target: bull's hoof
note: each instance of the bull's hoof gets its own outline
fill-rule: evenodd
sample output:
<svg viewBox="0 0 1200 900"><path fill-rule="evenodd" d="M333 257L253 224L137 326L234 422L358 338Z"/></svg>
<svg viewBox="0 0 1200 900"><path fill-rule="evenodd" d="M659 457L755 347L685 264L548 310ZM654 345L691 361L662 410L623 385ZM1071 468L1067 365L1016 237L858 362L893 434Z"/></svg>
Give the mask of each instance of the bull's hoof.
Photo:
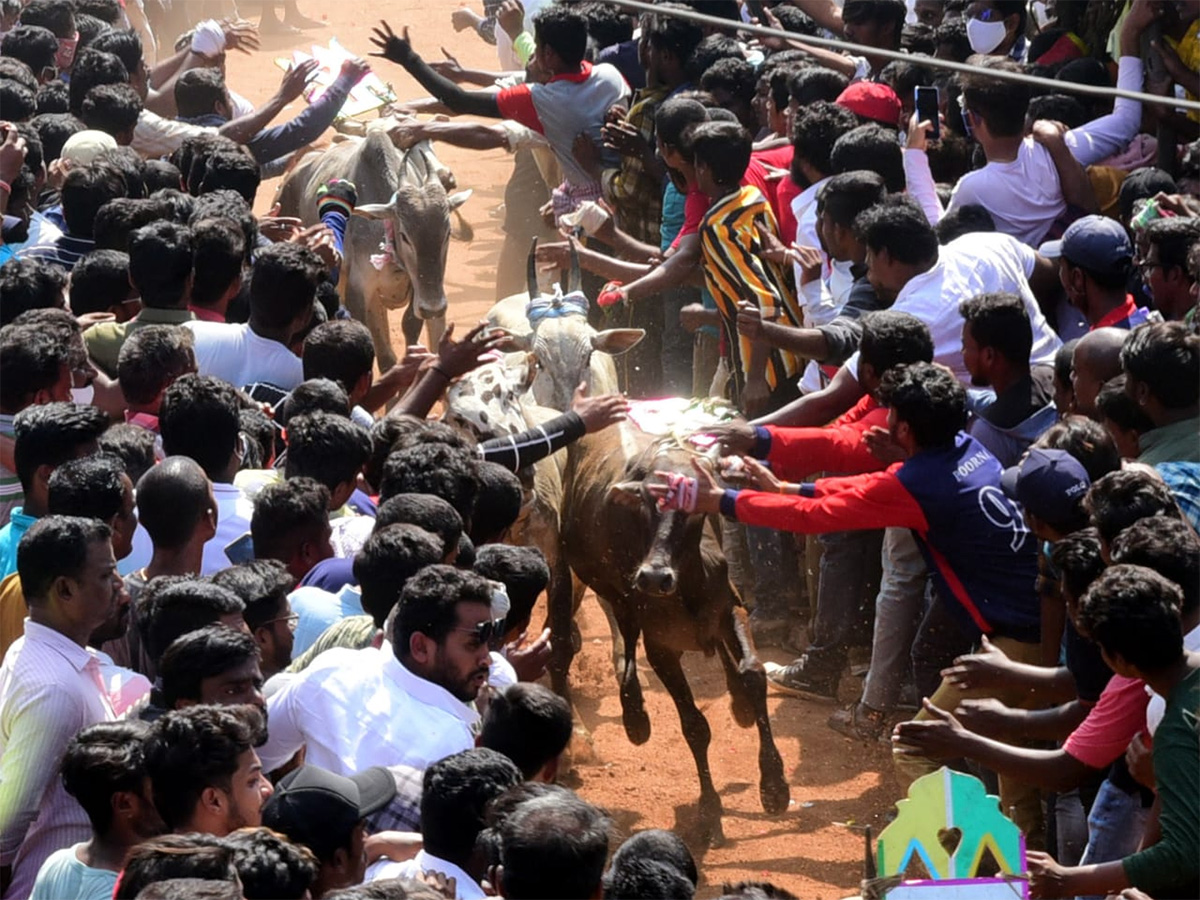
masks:
<svg viewBox="0 0 1200 900"><path fill-rule="evenodd" d="M650 719L644 708L630 708L626 707L623 711L622 718L627 738L635 745L645 744L649 739L651 734L651 726Z"/></svg>
<svg viewBox="0 0 1200 900"><path fill-rule="evenodd" d="M764 811L771 815L778 815L783 813L788 809L790 801L790 787L782 777L764 777L760 783L760 798Z"/></svg>
<svg viewBox="0 0 1200 900"><path fill-rule="evenodd" d="M719 798L715 796L709 798L701 797L698 810L699 839L706 846L710 848L717 848L723 846L726 840L721 820L723 810Z"/></svg>

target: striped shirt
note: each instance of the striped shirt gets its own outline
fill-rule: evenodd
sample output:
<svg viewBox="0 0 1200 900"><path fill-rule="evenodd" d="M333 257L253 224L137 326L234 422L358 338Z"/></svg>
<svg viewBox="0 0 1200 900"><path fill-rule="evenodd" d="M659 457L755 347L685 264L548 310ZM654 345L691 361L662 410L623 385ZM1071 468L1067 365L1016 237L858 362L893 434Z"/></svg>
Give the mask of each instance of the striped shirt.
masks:
<svg viewBox="0 0 1200 900"><path fill-rule="evenodd" d="M27 619L24 636L10 647L0 668L0 865L13 865L13 881L6 895L13 897L27 897L40 867L54 851L90 839L93 830L83 809L65 790L58 771L68 741L83 728L96 723L116 719L103 685L100 661L94 651L80 646L59 632Z"/></svg>
<svg viewBox="0 0 1200 900"><path fill-rule="evenodd" d="M36 259L60 267L69 273L79 259L95 250L95 241L63 234L52 243L24 248L16 254L19 259Z"/></svg>
<svg viewBox="0 0 1200 900"><path fill-rule="evenodd" d="M762 310L763 318L798 328L802 318L795 291L783 268L763 258L764 242L758 230L760 226L778 236L776 219L767 200L757 188L747 185L718 200L709 209L700 228L705 284L718 306L734 360L743 376L747 375L752 342L739 334L736 327L737 305L742 299L752 302ZM796 378L800 370L800 360L793 354L773 348L768 355L765 375L771 390Z"/></svg>
<svg viewBox="0 0 1200 900"><path fill-rule="evenodd" d="M23 488L16 473L0 463L0 528L9 522L12 509L24 505L24 495ZM0 414L0 437L15 440L13 425L14 415L6 414Z"/></svg>

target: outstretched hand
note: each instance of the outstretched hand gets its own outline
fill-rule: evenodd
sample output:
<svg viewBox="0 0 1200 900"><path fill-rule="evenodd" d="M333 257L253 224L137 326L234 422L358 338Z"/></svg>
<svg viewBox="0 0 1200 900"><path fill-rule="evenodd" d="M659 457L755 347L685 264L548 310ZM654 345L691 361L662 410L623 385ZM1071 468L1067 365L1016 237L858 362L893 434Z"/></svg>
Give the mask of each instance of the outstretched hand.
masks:
<svg viewBox="0 0 1200 900"><path fill-rule="evenodd" d="M962 755L962 741L967 732L959 721L950 713L935 705L926 697L922 702L928 718L901 722L895 728L892 738L895 752L902 754L921 755L942 759L953 758Z"/></svg>
<svg viewBox="0 0 1200 900"><path fill-rule="evenodd" d="M626 419L631 405L625 396L618 393L592 397L588 396L588 387L586 383L580 383L575 390L571 408L582 418L587 433L594 433Z"/></svg>
<svg viewBox="0 0 1200 900"><path fill-rule="evenodd" d="M386 21L381 20L380 27L374 28L370 41L382 52L375 52L370 55L384 58L399 65L406 66L414 54L410 43L408 26L404 26L401 35L397 36Z"/></svg>
<svg viewBox="0 0 1200 900"><path fill-rule="evenodd" d="M308 59L293 66L284 73L278 93L286 102L290 102L301 96L311 79L315 77L320 64L317 59Z"/></svg>
<svg viewBox="0 0 1200 900"><path fill-rule="evenodd" d="M509 337L505 332L485 333L489 323L481 322L465 335L461 341L453 341L454 323L448 324L439 344L437 352L437 360L432 368L439 369L449 379L457 378L472 371L490 360L484 355L495 349Z"/></svg>
<svg viewBox="0 0 1200 900"><path fill-rule="evenodd" d="M655 500L659 511L679 510L688 513L701 513L705 514L718 512L723 491L717 484L711 472L698 460L693 457L692 464L696 477L690 477L677 472L659 471L654 473L663 481L646 485L646 489Z"/></svg>

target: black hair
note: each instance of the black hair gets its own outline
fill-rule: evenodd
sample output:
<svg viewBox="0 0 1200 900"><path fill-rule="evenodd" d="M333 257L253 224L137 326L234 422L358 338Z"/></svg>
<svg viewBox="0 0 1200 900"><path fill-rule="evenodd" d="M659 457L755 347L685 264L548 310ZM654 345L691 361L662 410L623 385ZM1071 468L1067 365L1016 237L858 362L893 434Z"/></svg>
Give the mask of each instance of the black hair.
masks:
<svg viewBox="0 0 1200 900"><path fill-rule="evenodd" d="M613 4L605 2L586 2L575 7L586 19L588 36L598 50L628 41L632 39L634 27L632 18Z"/></svg>
<svg viewBox="0 0 1200 900"><path fill-rule="evenodd" d="M275 414L283 424L287 425L293 420L316 414L323 414L345 419L349 416L350 411L349 398L344 388L338 383L326 378L310 378L298 385L279 406Z"/></svg>
<svg viewBox="0 0 1200 900"><path fill-rule="evenodd" d="M194 244L194 275L190 303L203 307L213 307L241 274L246 255L246 243L240 226L237 222L227 219L193 219L192 229Z"/></svg>
<svg viewBox="0 0 1200 900"><path fill-rule="evenodd" d="M606 897L618 898L635 897L679 897L685 900L691 897L699 878L695 860L687 846L676 833L664 829L647 829L630 835L614 852L606 880ZM647 892L651 885L658 883L670 891L664 894ZM675 877L666 878L662 873L663 868Z"/></svg>
<svg viewBox="0 0 1200 900"><path fill-rule="evenodd" d="M15 81L7 79L0 79L0 104L3 108L6 119L14 123L27 121L36 114L36 95L32 90Z"/></svg>
<svg viewBox="0 0 1200 900"><path fill-rule="evenodd" d="M686 71L690 59L704 37L703 29L696 23L671 15L667 5L663 14L652 14L647 17L648 25L643 28L643 37L652 46L661 52L668 52L675 56Z"/></svg>
<svg viewBox="0 0 1200 900"><path fill-rule="evenodd" d="M744 59L728 57L716 61L704 72L700 80L700 88L711 93L718 89L726 91L734 98L748 103L753 99L757 83L757 78L754 67Z"/></svg>
<svg viewBox="0 0 1200 900"><path fill-rule="evenodd" d="M795 149L791 169L793 180L802 185L807 183L798 162L806 162L822 176L834 175L831 159L833 148L841 136L858 127L858 119L851 111L831 101L818 100L798 110L793 122L791 140Z"/></svg>
<svg viewBox="0 0 1200 900"><path fill-rule="evenodd" d="M445 549L438 537L413 524L394 524L383 527L377 527L354 558L353 574L361 589L363 610L372 616L377 627L382 628L409 580L428 566L440 564L445 556Z"/></svg>
<svg viewBox="0 0 1200 900"><path fill-rule="evenodd" d="M843 6L842 15L843 21L847 23L875 23L881 26L892 24L894 33L894 49L899 46L900 33L907 14L907 8L903 0L846 0Z"/></svg>
<svg viewBox="0 0 1200 900"><path fill-rule="evenodd" d="M695 894L695 885L677 870L671 866L651 858L635 858L627 861L619 867L613 865L605 874L603 880L604 891L603 896L607 900L677 900L692 900ZM779 7L779 9L794 9L794 7Z"/></svg>
<svg viewBox="0 0 1200 900"><path fill-rule="evenodd" d="M122 197L108 201L98 210L94 222L94 231L97 249L115 250L127 254L133 232L140 228L155 224L172 224L166 221L166 208L158 200L136 199Z"/></svg>
<svg viewBox="0 0 1200 900"><path fill-rule="evenodd" d="M424 882L409 878L395 878L381 879L324 894L322 900L443 900L444 895Z"/></svg>
<svg viewBox="0 0 1200 900"><path fill-rule="evenodd" d="M833 145L829 158L831 174L839 174L860 170L876 172L882 176L889 192L897 193L905 191L906 183L901 149L895 138L895 131L873 123L858 126L841 135Z"/></svg>
<svg viewBox="0 0 1200 900"><path fill-rule="evenodd" d="M1111 657L1119 656L1128 663L1147 673L1159 671L1173 664L1184 651L1180 611L1184 599L1180 587L1152 569L1137 565L1114 565L1099 576L1082 598L1078 614L1080 629Z"/></svg>
<svg viewBox="0 0 1200 900"><path fill-rule="evenodd" d="M62 210L69 235L92 240L98 211L111 200L125 196L127 189L126 183L116 168L110 164L96 161L89 165L70 169L65 178L61 191Z"/></svg>
<svg viewBox="0 0 1200 900"><path fill-rule="evenodd" d="M476 549L474 544L467 533L463 533L459 538L457 554L455 558L455 566L460 569L465 570L472 570L474 566L476 558Z"/></svg>
<svg viewBox="0 0 1200 900"><path fill-rule="evenodd" d="M88 128L102 131L116 138L126 134L131 134L136 125L143 107L143 101L134 89L127 84L103 84L90 89L80 107L80 117Z"/></svg>
<svg viewBox="0 0 1200 900"><path fill-rule="evenodd" d="M1136 169L1128 173L1120 186L1118 194L1118 204L1120 212L1120 218L1123 223L1128 223L1132 217L1134 204L1139 200L1148 200L1160 193L1175 194L1179 190L1175 179L1167 172L1159 168L1147 166Z"/></svg>
<svg viewBox="0 0 1200 900"><path fill-rule="evenodd" d="M171 187L157 190L150 199L159 203L164 211L163 216L176 224L183 225L189 224L195 208L196 198Z"/></svg>
<svg viewBox="0 0 1200 900"><path fill-rule="evenodd" d="M285 836L265 827L238 829L226 837L226 843L233 849L234 861L242 886L242 896L247 900L301 900L307 898L319 872L320 864L313 852L303 845L290 842Z"/></svg>
<svg viewBox="0 0 1200 900"><path fill-rule="evenodd" d="M97 440L101 451L119 460L126 474L135 486L142 476L156 465L156 434L135 424L122 422L111 425Z"/></svg>
<svg viewBox="0 0 1200 900"><path fill-rule="evenodd" d="M703 105L694 100L673 98L662 102L655 111L655 129L657 137L665 145L679 148L685 133L688 129L707 121L707 112Z"/></svg>
<svg viewBox="0 0 1200 900"><path fill-rule="evenodd" d="M30 124L37 132L42 144L44 160L51 161L60 158L63 147L68 139L75 134L86 129L82 122L69 112L60 113L42 113L31 120Z"/></svg>
<svg viewBox="0 0 1200 900"><path fill-rule="evenodd" d="M167 325L148 325L130 332L119 352L117 370L121 391L127 403L141 405L151 404L178 377L195 371L194 337L188 329Z"/></svg>
<svg viewBox="0 0 1200 900"><path fill-rule="evenodd" d="M142 749L149 726L135 719L92 724L79 732L68 742L62 758L61 768L64 790L78 802L87 815L94 834L104 837L112 826L114 815L112 801L114 794L126 792L143 795L143 782L146 772Z"/></svg>
<svg viewBox="0 0 1200 900"><path fill-rule="evenodd" d="M26 494L31 492L36 471L40 466L49 466L52 470L78 455L81 448L97 440L108 426L108 416L96 406L80 406L66 401L30 406L17 414L13 424L15 469Z"/></svg>
<svg viewBox="0 0 1200 900"><path fill-rule="evenodd" d="M1080 463L1088 474L1090 483L1094 485L1102 477L1121 468L1121 458L1112 437L1100 423L1085 416L1070 414L1041 434L1034 445L1041 448L1065 450Z"/></svg>
<svg viewBox="0 0 1200 900"><path fill-rule="evenodd" d="M252 204L261 181L261 173L257 162L248 153L240 151L233 152L219 151L212 154L207 158L205 172L199 187L200 194L219 189L232 189L245 198L247 202Z"/></svg>
<svg viewBox="0 0 1200 900"><path fill-rule="evenodd" d="M66 461L55 469L48 481L47 512L52 515L74 515L108 522L122 511L125 499L124 470L121 460L108 454L100 453Z"/></svg>
<svg viewBox="0 0 1200 900"><path fill-rule="evenodd" d="M73 115L80 115L84 99L90 90L100 85L113 84L129 84L129 74L123 63L116 55L93 49L84 49L78 53L72 67L71 78L68 88L69 109Z"/></svg>
<svg viewBox="0 0 1200 900"><path fill-rule="evenodd" d="M1121 348L1120 355L1121 366L1128 378L1145 385L1153 397L1168 409L1186 409L1196 404L1200 398L1200 338L1181 322L1146 323L1132 330Z"/></svg>
<svg viewBox="0 0 1200 900"><path fill-rule="evenodd" d="M736 122L710 121L696 126L690 135L691 149L697 164L703 163L710 171L713 179L718 185L737 185L744 175L752 153L752 139L748 131Z"/></svg>
<svg viewBox="0 0 1200 900"><path fill-rule="evenodd" d="M0 265L0 326L9 324L26 310L61 307L63 290L67 283L67 275L61 268L39 260L13 258Z"/></svg>
<svg viewBox="0 0 1200 900"><path fill-rule="evenodd" d="M459 603L479 603L491 609L492 587L482 576L450 566L438 564L426 567L408 580L400 596L393 628L392 641L395 654L400 659L407 657L410 651L410 640L414 634L420 633L440 644L445 640L457 621L457 607Z"/></svg>
<svg viewBox="0 0 1200 900"><path fill-rule="evenodd" d="M40 26L19 24L5 35L0 43L0 51L3 55L25 63L36 77L46 68L55 67L58 48L57 38L50 30Z"/></svg>
<svg viewBox="0 0 1200 900"><path fill-rule="evenodd" d="M695 47L685 66L688 81L697 85L706 71L719 60L727 58L744 59L744 54L736 40L726 34L714 33L703 38Z"/></svg>
<svg viewBox="0 0 1200 900"><path fill-rule="evenodd" d="M38 82L30 66L20 59L3 54L0 58L0 79L16 82L36 94L39 87Z"/></svg>
<svg viewBox="0 0 1200 900"><path fill-rule="evenodd" d="M244 609L244 603L234 594L206 580L190 577L165 577L161 576L150 580L137 600L136 623L147 653L152 660L159 660L168 647L181 636L209 625L216 624L225 616L240 615Z"/></svg>
<svg viewBox="0 0 1200 900"><path fill-rule="evenodd" d="M996 232L996 227L994 219L989 211L981 204L964 204L945 214L935 227L935 231L940 244L944 245L966 234L982 232Z"/></svg>
<svg viewBox="0 0 1200 900"><path fill-rule="evenodd" d="M438 443L424 443L391 452L384 464L380 488L380 499L384 501L398 494L415 493L433 494L447 501L459 514L465 524L470 522L479 488L477 473L477 459L470 451Z"/></svg>
<svg viewBox="0 0 1200 900"><path fill-rule="evenodd" d="M912 265L919 265L936 260L938 255L937 236L921 208L913 199L903 195L891 195L883 202L863 212L855 221L855 229L860 241L875 253L885 249L893 260Z"/></svg>
<svg viewBox="0 0 1200 900"><path fill-rule="evenodd" d="M1124 430L1132 430L1142 434L1154 428L1153 422L1126 391L1126 376L1122 373L1106 381L1099 390L1096 400L1096 406L1102 417L1112 422Z"/></svg>
<svg viewBox="0 0 1200 900"><path fill-rule="evenodd" d="M600 883L608 851L610 820L601 810L570 794L564 796L556 795L530 799L517 807L501 826L502 890L505 897L516 900L586 900L594 895Z"/></svg>
<svg viewBox="0 0 1200 900"><path fill-rule="evenodd" d="M360 322L350 319L329 321L317 326L305 337L302 358L304 379L327 378L337 382L345 391L350 392L364 375L372 372L376 357L375 350L369 329Z"/></svg>
<svg viewBox="0 0 1200 900"><path fill-rule="evenodd" d="M1028 366L1033 342L1032 328L1024 301L1019 295L1009 292L992 292L978 295L960 303L959 307L960 313L970 328L973 339L981 347L994 349L1013 365Z"/></svg>
<svg viewBox="0 0 1200 900"><path fill-rule="evenodd" d="M1147 243L1158 247L1159 262L1164 272L1174 268L1180 268L1187 275L1187 258L1189 250L1200 240L1200 218L1188 217L1174 217L1152 221L1145 231L1145 236Z"/></svg>
<svg viewBox="0 0 1200 900"><path fill-rule="evenodd" d="M568 746L573 730L570 704L548 688L535 683L516 683L491 696L481 724L479 746L489 748L509 758L527 779L534 777L546 764L560 756Z"/></svg>
<svg viewBox="0 0 1200 900"><path fill-rule="evenodd" d="M288 451L286 461L285 477L291 479L300 476L307 476L319 482L332 492L337 486L356 480L370 452L370 439L367 430L344 416L319 412L287 419Z"/></svg>
<svg viewBox="0 0 1200 900"><path fill-rule="evenodd" d="M73 0L34 0L22 9L18 21L23 25L34 25L47 28L59 39L71 38L76 28L75 14L76 10Z"/></svg>
<svg viewBox="0 0 1200 900"><path fill-rule="evenodd" d="M140 523L145 529L156 547L176 549L185 545L210 507L209 480L190 457L169 456L147 472L137 482L136 500Z"/></svg>
<svg viewBox="0 0 1200 900"><path fill-rule="evenodd" d="M108 312L112 307L122 304L130 298L131 288L129 277L129 259L128 254L112 250L94 250L78 260L71 271L69 299L72 313L77 316L95 312Z"/></svg>
<svg viewBox="0 0 1200 900"><path fill-rule="evenodd" d="M179 700L202 701L201 682L258 658L259 652L255 639L245 632L222 624L212 624L186 633L175 639L163 653L158 665L159 685L158 690L162 705L168 709L174 709Z"/></svg>
<svg viewBox="0 0 1200 900"><path fill-rule="evenodd" d="M809 16L799 8L786 3L782 3L775 6L772 11L785 31L807 36L820 36L820 26Z"/></svg>
<svg viewBox="0 0 1200 900"><path fill-rule="evenodd" d="M463 532L462 518L450 503L438 496L420 493L403 493L390 497L379 505L374 526L376 532L394 524L408 524L417 526L438 537L442 545L442 557L458 544L459 539Z"/></svg>
<svg viewBox="0 0 1200 900"><path fill-rule="evenodd" d="M1076 338L1063 343L1056 352L1053 363L1054 369L1054 376L1057 382L1070 388L1071 384L1071 377L1073 369L1073 356L1074 350L1080 340ZM1066 410L1060 410L1060 415L1065 414Z"/></svg>
<svg viewBox="0 0 1200 900"><path fill-rule="evenodd" d="M239 401L233 387L220 379L210 376L188 374L179 377L164 391L159 413L159 425L166 455L186 455L198 462L211 480L221 480L237 445Z"/></svg>
<svg viewBox="0 0 1200 900"><path fill-rule="evenodd" d="M1110 550L1113 563L1144 566L1157 572L1180 587L1183 597L1181 612L1186 615L1193 613L1200 605L1200 540L1187 522L1178 518L1155 516L1137 521L1125 529L1112 540Z"/></svg>
<svg viewBox="0 0 1200 900"><path fill-rule="evenodd" d="M136 895L136 900L243 900L244 894L242 889L232 881L203 878L169 878L148 885Z"/></svg>
<svg viewBox="0 0 1200 900"><path fill-rule="evenodd" d="M1025 83L998 79L983 71L959 72L956 77L964 99L965 107L984 121L992 135L999 137L1012 137L1022 134L1031 97L1031 87ZM978 55L969 58L968 63L977 69L1018 73L1022 71L1020 65L1005 57Z"/></svg>
<svg viewBox="0 0 1200 900"><path fill-rule="evenodd" d="M270 468L276 452L277 437L282 440L281 434L275 422L259 408L242 408L239 413L239 430L247 439L240 469L261 469Z"/></svg>
<svg viewBox="0 0 1200 900"><path fill-rule="evenodd" d="M69 90L66 84L60 80L55 79L37 87L36 102L38 117L51 114L69 116ZM82 123L79 124L82 131Z"/></svg>
<svg viewBox="0 0 1200 900"><path fill-rule="evenodd" d="M425 849L432 855L464 864L472 854L478 836L484 827L486 806L495 798L523 780L522 773L508 757L486 747L477 747L450 755L432 764L425 770L420 805L421 829Z"/></svg>
<svg viewBox="0 0 1200 900"><path fill-rule="evenodd" d="M909 314L892 310L878 310L865 315L862 320L862 335L859 348L862 360L870 364L878 377L897 367L920 363L929 363L933 361L934 344L928 327L919 319Z"/></svg>
<svg viewBox="0 0 1200 900"><path fill-rule="evenodd" d="M498 540L516 521L520 514L524 499L521 482L511 470L494 462L481 461L477 464L476 471L479 488L472 514L471 535L473 542L480 545Z"/></svg>
<svg viewBox="0 0 1200 900"><path fill-rule="evenodd" d="M213 582L239 596L245 605L243 617L252 632L285 614L287 609L288 596L295 587L296 581L283 563L272 559L256 559L224 569L212 576Z"/></svg>
<svg viewBox="0 0 1200 900"><path fill-rule="evenodd" d="M825 213L836 224L845 228L852 228L858 215L883 201L887 194L887 189L881 176L871 171L850 171L832 177L822 186L817 195L818 210Z"/></svg>
<svg viewBox="0 0 1200 900"><path fill-rule="evenodd" d="M62 380L64 367L69 367L71 348L56 336L36 327L25 325L7 325L0 329L0 409L15 412L29 405L36 392L50 389Z"/></svg>
<svg viewBox="0 0 1200 900"><path fill-rule="evenodd" d="M771 102L777 110L784 110L788 105L790 98L790 86L793 76L804 68L798 64L782 64L769 68L770 59L760 72L760 89L765 78L765 88Z"/></svg>
<svg viewBox="0 0 1200 900"><path fill-rule="evenodd" d="M26 155L24 163L24 168L28 169L31 175L35 173L40 173L45 163L44 154L44 149L39 133L31 122L21 122L16 124L17 131L26 143ZM17 208L10 202L10 208Z"/></svg>
<svg viewBox="0 0 1200 900"><path fill-rule="evenodd" d="M255 497L253 514L251 520L251 531L256 558L273 558L287 562L300 543L317 539L328 525L329 490L322 484L308 477L294 477L282 482L267 485Z"/></svg>
<svg viewBox="0 0 1200 900"><path fill-rule="evenodd" d="M879 390L881 402L893 410L897 420L908 425L919 448L926 449L953 444L956 434L965 427L967 417L966 396L964 388L948 370L931 363L915 363L910 365L891 369L883 376Z"/></svg>
<svg viewBox="0 0 1200 900"><path fill-rule="evenodd" d="M182 886L179 891L164 891L159 896L165 900L209 900L240 895L201 894L204 885L226 885L236 892L236 873L232 848L223 839L207 834L193 833L184 835L168 834L146 840L131 849L114 893L114 900L139 900L168 885ZM182 759L180 763L194 763L203 761ZM215 709L211 707L195 707L204 710Z"/></svg>
<svg viewBox="0 0 1200 900"><path fill-rule="evenodd" d="M1073 129L1084 124L1091 119L1088 110L1076 97L1065 94L1047 94L1031 98L1026 116L1029 121L1046 120L1058 121Z"/></svg>
<svg viewBox="0 0 1200 900"><path fill-rule="evenodd" d="M120 3L116 0L73 0L76 12L86 14L98 19L113 28L113 33L137 35L132 30L126 31L118 30L117 26L122 22L122 12Z"/></svg>
<svg viewBox="0 0 1200 900"><path fill-rule="evenodd" d="M944 47L949 51L941 57L958 62L965 62L974 52L971 46L966 30L966 22L964 18L944 19L935 32L935 38L938 52Z"/></svg>
<svg viewBox="0 0 1200 900"><path fill-rule="evenodd" d="M263 743L266 736L265 715L255 706L199 706L168 712L154 723L145 741L145 757L152 784L155 805L168 828L175 829L185 825L191 817L204 789L215 786L228 791L242 755Z"/></svg>
<svg viewBox="0 0 1200 900"><path fill-rule="evenodd" d="M145 181L148 194L153 194L163 188L178 190L182 182L182 176L178 168L166 160L158 159L151 159L145 161Z"/></svg>
<svg viewBox="0 0 1200 900"><path fill-rule="evenodd" d="M77 12L75 19L76 30L78 34L77 51L91 46L96 39L111 30L110 26L102 20L85 13Z"/></svg>
<svg viewBox="0 0 1200 900"><path fill-rule="evenodd" d="M507 617L507 628L529 623L537 598L547 589L550 579L550 571L542 552L536 548L499 544L485 544L479 548L471 569L484 577L504 584L511 605Z"/></svg>
<svg viewBox="0 0 1200 900"><path fill-rule="evenodd" d="M1085 498L1085 508L1103 540L1109 544L1124 530L1139 520L1160 516L1182 519L1182 515L1170 489L1160 478L1138 469L1123 469L1108 473L1092 484Z"/></svg>
<svg viewBox="0 0 1200 900"><path fill-rule="evenodd" d="M39 518L24 534L17 546L16 561L25 600L29 606L39 606L46 600L55 580L60 577L74 577L80 574L86 565L89 546L94 543L110 541L111 528L97 519L60 515L48 515Z"/></svg>
<svg viewBox="0 0 1200 900"><path fill-rule="evenodd" d="M174 86L174 97L179 117L185 119L212 114L216 105L225 101L227 97L225 78L221 71L214 67L202 67L188 70L178 77Z"/></svg>
<svg viewBox="0 0 1200 900"><path fill-rule="evenodd" d="M1096 529L1088 527L1073 531L1062 537L1052 545L1050 556L1053 567L1057 569L1064 589L1077 603L1091 584L1105 569L1099 535Z"/></svg>
<svg viewBox="0 0 1200 900"><path fill-rule="evenodd" d="M535 40L538 46L553 50L567 67L578 66L583 60L586 52L588 32L586 18L577 11L569 7L558 5L552 5L545 8L535 16L533 21Z"/></svg>
<svg viewBox="0 0 1200 900"><path fill-rule="evenodd" d="M317 285L323 276L323 268L319 258L312 251L295 244L277 243L259 252L256 257L250 284L250 302L254 318L269 328L282 328L296 320L305 312L311 310Z"/></svg>

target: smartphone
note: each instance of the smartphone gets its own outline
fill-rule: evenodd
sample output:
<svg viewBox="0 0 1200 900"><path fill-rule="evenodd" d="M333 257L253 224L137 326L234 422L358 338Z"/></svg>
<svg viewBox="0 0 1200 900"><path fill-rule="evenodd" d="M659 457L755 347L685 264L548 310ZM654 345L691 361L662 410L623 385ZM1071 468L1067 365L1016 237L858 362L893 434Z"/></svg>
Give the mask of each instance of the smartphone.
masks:
<svg viewBox="0 0 1200 900"><path fill-rule="evenodd" d="M928 121L932 123L932 129L927 129L927 137L934 139L940 139L940 128L939 117L940 101L938 88L930 86L917 86L914 92L916 113L919 121Z"/></svg>
<svg viewBox="0 0 1200 900"><path fill-rule="evenodd" d="M237 565L255 559L254 547L251 532L246 532L224 547L224 552L232 564Z"/></svg>

